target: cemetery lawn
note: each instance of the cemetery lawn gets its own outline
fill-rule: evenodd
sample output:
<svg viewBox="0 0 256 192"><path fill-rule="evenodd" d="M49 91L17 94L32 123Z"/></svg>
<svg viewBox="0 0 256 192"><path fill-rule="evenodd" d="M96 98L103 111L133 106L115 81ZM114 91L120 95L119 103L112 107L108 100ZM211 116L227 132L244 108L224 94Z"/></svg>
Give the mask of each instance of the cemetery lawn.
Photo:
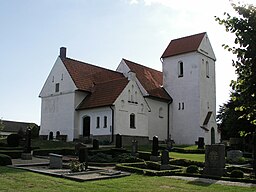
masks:
<svg viewBox="0 0 256 192"><path fill-rule="evenodd" d="M150 191L154 192L157 191L170 191L175 192L182 191L186 192L197 191L205 191L209 192L216 191L225 191L229 192L242 191L244 192L255 191L255 188L242 187L232 186L227 186L215 184L210 184L202 183L194 181L187 181L177 180L165 177L154 177L138 175L134 174L130 176L117 179L102 180L98 181L77 182L65 179L53 177L7 167L0 167L0 191L17 192L15 191L24 192L32 192L36 191L45 192L61 192L66 191L73 192L95 191L99 192L104 191L104 192L123 191L125 192L130 191L135 191L139 192Z"/></svg>
<svg viewBox="0 0 256 192"><path fill-rule="evenodd" d="M186 159L195 161L204 162L205 160L205 154L190 154L180 153L174 152L170 152L170 157L175 158L182 159Z"/></svg>

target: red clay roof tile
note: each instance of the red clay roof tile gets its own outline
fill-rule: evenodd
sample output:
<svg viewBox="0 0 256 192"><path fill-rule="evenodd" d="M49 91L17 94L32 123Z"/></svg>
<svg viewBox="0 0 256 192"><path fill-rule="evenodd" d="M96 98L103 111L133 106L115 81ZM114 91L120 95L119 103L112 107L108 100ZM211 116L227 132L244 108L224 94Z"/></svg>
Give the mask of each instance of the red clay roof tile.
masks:
<svg viewBox="0 0 256 192"><path fill-rule="evenodd" d="M185 37L177 39L171 41L164 52L161 58L164 58L172 56L181 54L186 53L192 52L198 50L199 47L202 40L206 33L207 32L202 32L204 33L201 33Z"/></svg>
<svg viewBox="0 0 256 192"><path fill-rule="evenodd" d="M124 78L117 79L110 81L102 83L96 84L93 89L93 90L90 95L85 98L78 107L77 109L79 110L83 109L99 107L106 106L111 106L115 101L124 89L128 83L129 82L127 78L123 77Z"/></svg>
<svg viewBox="0 0 256 192"><path fill-rule="evenodd" d="M150 96L155 97L162 99L170 100L171 99L170 97L162 87L163 83L163 76L162 72L156 70L139 64L133 62L125 59L123 59L126 64L127 64L131 71L135 72L137 78L142 85L149 94Z"/></svg>

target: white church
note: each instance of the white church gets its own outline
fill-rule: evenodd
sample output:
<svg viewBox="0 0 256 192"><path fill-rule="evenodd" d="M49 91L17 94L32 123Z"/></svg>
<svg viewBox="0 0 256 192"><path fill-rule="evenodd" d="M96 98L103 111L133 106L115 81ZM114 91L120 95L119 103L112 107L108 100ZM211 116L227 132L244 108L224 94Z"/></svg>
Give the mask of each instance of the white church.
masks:
<svg viewBox="0 0 256 192"><path fill-rule="evenodd" d="M141 144L147 144L156 134L161 142L171 138L177 144L195 144L199 137L203 137L205 144L220 143L220 133L217 127L216 118L215 56L206 32L176 39L171 41L161 56L162 72L128 60L122 59L115 72L114 71L66 57L66 47L60 47L60 53L40 93L41 103L41 135L58 134L67 135L67 141L97 138L101 141L114 142L116 134L122 134L123 143L129 143L135 139Z"/></svg>

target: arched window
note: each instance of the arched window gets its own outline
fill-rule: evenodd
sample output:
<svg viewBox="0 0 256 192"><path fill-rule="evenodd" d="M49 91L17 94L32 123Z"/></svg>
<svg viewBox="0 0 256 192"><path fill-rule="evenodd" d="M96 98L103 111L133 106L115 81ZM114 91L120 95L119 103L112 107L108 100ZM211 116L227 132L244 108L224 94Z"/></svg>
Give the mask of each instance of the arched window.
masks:
<svg viewBox="0 0 256 192"><path fill-rule="evenodd" d="M163 118L163 108L161 106L159 109L159 118Z"/></svg>
<svg viewBox="0 0 256 192"><path fill-rule="evenodd" d="M131 114L130 115L130 128L136 128L135 125L135 114L133 113Z"/></svg>
<svg viewBox="0 0 256 192"><path fill-rule="evenodd" d="M145 112L144 111L144 104L142 102L141 107L141 113Z"/></svg>
<svg viewBox="0 0 256 192"><path fill-rule="evenodd" d="M178 77L183 77L184 73L184 68L183 70L184 65L183 67L183 63L184 62L180 61L178 63Z"/></svg>

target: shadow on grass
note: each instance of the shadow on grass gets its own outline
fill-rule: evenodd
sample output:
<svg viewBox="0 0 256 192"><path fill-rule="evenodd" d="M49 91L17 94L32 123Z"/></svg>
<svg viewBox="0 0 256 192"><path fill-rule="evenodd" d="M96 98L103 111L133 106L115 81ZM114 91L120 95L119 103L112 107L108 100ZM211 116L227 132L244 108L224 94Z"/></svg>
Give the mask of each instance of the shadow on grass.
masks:
<svg viewBox="0 0 256 192"><path fill-rule="evenodd" d="M18 174L22 172L24 172L24 170L18 169L11 167L4 166L0 166L0 174L13 173L17 173Z"/></svg>
<svg viewBox="0 0 256 192"><path fill-rule="evenodd" d="M205 187L207 187L217 182L214 180L208 181L210 180L202 179L196 179L192 181L187 182L189 183L188 184L200 186Z"/></svg>

